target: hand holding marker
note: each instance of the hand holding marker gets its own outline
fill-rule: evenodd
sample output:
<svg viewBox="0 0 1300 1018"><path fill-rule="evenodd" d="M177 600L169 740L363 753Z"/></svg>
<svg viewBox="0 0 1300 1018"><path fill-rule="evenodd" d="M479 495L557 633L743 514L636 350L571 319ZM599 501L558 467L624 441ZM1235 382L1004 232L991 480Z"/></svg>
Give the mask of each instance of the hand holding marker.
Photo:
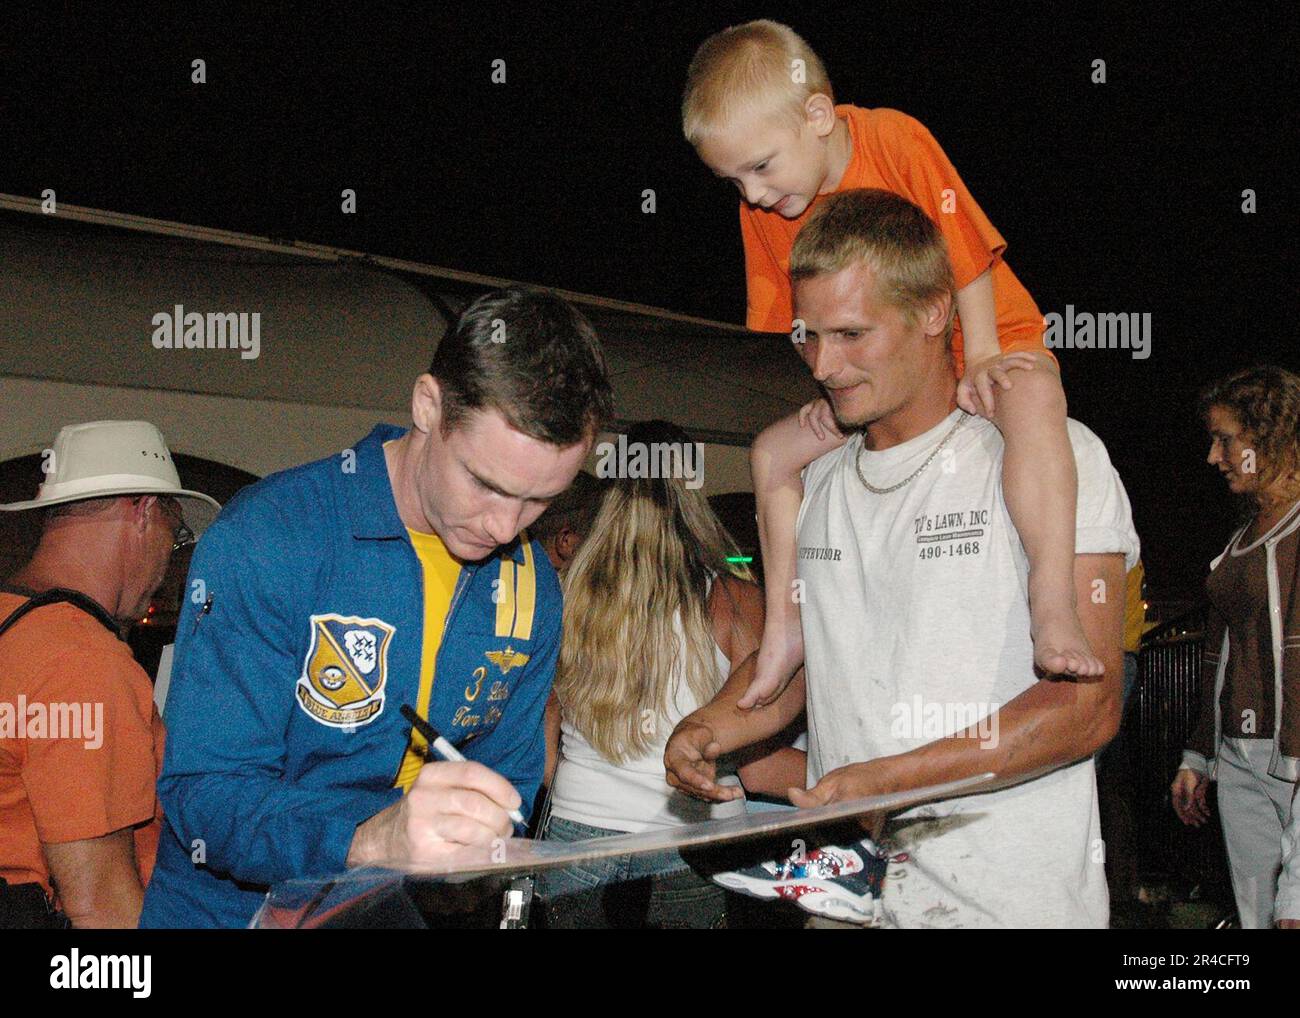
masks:
<svg viewBox="0 0 1300 1018"><path fill-rule="evenodd" d="M429 746L433 749L445 760L456 762L463 762L467 759L446 739L413 709L409 705L403 704L400 709L402 714L426 740ZM508 815L517 827L526 832L527 823L518 809L508 810Z"/></svg>

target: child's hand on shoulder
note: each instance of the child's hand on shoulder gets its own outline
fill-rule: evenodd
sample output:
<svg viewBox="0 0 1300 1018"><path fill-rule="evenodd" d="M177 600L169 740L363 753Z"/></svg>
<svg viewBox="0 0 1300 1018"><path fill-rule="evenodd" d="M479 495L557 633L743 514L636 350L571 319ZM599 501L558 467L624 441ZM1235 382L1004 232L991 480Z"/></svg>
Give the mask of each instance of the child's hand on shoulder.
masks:
<svg viewBox="0 0 1300 1018"><path fill-rule="evenodd" d="M825 397L821 397L806 404L799 410L799 420L801 427L810 427L818 439L824 441L828 435L841 440L845 437L840 431L836 423L833 411Z"/></svg>
<svg viewBox="0 0 1300 1018"><path fill-rule="evenodd" d="M1033 370L1036 365L1035 355L1026 351L1015 351L986 358L966 366L965 374L959 381L957 389L957 401L961 409L970 414L991 418L995 411L995 394L998 388L1009 390L1012 386L1010 372L1017 370Z"/></svg>

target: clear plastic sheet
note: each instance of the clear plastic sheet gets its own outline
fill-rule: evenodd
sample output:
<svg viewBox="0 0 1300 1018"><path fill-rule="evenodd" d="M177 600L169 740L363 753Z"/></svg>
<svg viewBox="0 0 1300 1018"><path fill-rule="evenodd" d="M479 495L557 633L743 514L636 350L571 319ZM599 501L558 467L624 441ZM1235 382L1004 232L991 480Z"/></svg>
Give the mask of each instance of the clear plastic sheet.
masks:
<svg viewBox="0 0 1300 1018"><path fill-rule="evenodd" d="M995 776L989 773L958 781L808 809L750 813L736 818L574 842L544 841L512 838L488 847L464 847L428 865L397 864L353 870L326 878L290 881L273 888L251 925L256 928L315 928L335 926L374 928L427 928L432 925L495 925L503 894L517 878L547 869L596 859L675 850L706 850L798 832L809 846L817 845L816 829L878 811L894 812L914 805L987 791Z"/></svg>

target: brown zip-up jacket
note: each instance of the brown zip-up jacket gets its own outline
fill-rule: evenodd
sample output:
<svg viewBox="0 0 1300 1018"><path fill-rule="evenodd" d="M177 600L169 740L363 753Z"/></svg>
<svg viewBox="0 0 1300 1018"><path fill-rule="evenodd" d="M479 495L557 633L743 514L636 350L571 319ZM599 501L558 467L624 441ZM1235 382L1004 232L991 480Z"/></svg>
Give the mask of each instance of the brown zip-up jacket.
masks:
<svg viewBox="0 0 1300 1018"><path fill-rule="evenodd" d="M1300 781L1300 503L1296 504L1265 542L1268 594L1274 668L1274 731L1269 773L1280 780ZM1222 732L1220 701L1230 650L1227 620L1211 606L1208 614L1202 665L1202 691L1201 708L1181 765L1214 777ZM1210 566L1216 568L1246 530L1245 526L1236 531L1225 549Z"/></svg>

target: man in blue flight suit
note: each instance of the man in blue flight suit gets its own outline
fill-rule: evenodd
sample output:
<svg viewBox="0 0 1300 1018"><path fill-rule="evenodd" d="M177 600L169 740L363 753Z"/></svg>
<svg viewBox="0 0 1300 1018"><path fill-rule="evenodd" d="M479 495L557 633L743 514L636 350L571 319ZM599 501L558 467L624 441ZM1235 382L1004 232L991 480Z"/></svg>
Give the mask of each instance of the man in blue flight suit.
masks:
<svg viewBox="0 0 1300 1018"><path fill-rule="evenodd" d="M461 845L487 845L512 833L509 809L530 809L542 776L545 754L543 723L561 632L561 590L544 550L521 533L572 481L613 408L603 353L591 326L567 302L543 291L513 288L485 295L465 311L414 385L410 430L381 425L344 453L270 476L234 497L197 547L190 570L165 721L169 730L159 792L167 821L140 922L143 927L246 926L270 884L374 863L431 861ZM467 762L425 762L424 743L399 713L409 703L466 755Z"/></svg>

